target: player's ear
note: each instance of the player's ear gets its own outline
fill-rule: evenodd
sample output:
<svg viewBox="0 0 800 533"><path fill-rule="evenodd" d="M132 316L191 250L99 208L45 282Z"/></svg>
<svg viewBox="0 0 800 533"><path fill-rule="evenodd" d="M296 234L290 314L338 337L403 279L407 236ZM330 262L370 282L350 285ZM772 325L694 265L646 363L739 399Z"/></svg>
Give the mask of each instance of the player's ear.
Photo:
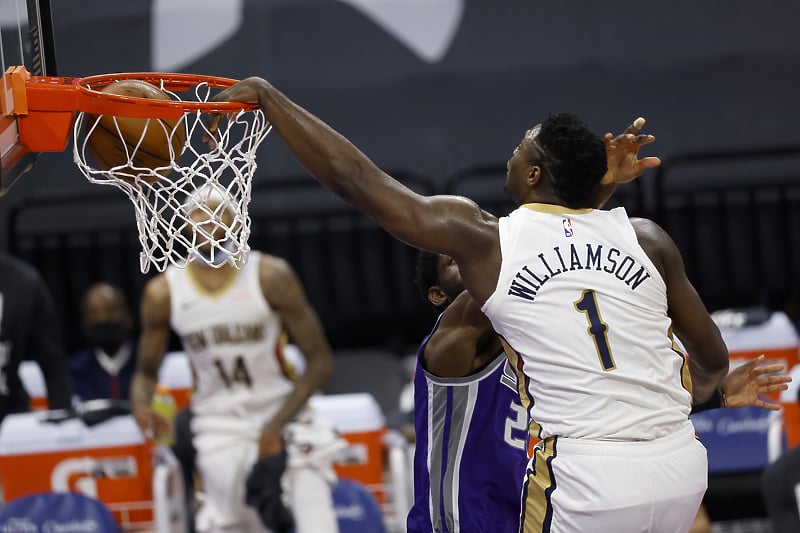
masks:
<svg viewBox="0 0 800 533"><path fill-rule="evenodd" d="M527 182L528 186L533 187L538 184L541 179L542 175L542 168L538 165L533 164L529 167L528 171Z"/></svg>
<svg viewBox="0 0 800 533"><path fill-rule="evenodd" d="M430 303L437 307L441 307L446 304L448 298L445 292L438 286L434 285L435 286L430 287L427 294L428 299Z"/></svg>

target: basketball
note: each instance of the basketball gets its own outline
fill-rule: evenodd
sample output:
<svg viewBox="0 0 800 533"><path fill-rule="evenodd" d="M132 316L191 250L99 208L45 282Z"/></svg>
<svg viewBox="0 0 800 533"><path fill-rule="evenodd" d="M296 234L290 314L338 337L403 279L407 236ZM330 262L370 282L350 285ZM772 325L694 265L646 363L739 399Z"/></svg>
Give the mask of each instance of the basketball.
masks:
<svg viewBox="0 0 800 533"><path fill-rule="evenodd" d="M142 167L152 169L169 166L171 162L170 148L177 158L182 152L186 137L185 127L182 119L169 119L118 117L107 115L101 116L98 123L96 116L88 115L86 124L88 148L99 167L106 170L123 165L129 168L120 169L149 183L154 183L172 171L168 168L158 171L158 175L152 175L141 171L137 172L133 167ZM122 80L106 86L101 92L119 95L150 99L167 100L171 99L168 95L153 85L139 80ZM119 176L129 182L134 182L134 177Z"/></svg>

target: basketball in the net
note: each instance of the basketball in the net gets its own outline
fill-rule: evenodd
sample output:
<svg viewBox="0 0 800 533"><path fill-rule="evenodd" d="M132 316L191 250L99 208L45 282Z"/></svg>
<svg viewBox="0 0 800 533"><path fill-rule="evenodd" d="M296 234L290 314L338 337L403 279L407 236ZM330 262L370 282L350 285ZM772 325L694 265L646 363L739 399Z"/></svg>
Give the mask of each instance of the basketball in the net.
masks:
<svg viewBox="0 0 800 533"><path fill-rule="evenodd" d="M141 167L152 169L169 166L171 162L170 146L176 159L183 151L186 135L183 119L134 118L105 115L101 116L96 126L97 116L88 115L86 123L87 135L87 145L98 166L104 170L124 165L129 168L122 168L119 176L131 183L135 179L122 173L138 176L149 183L153 183L170 172L169 168L159 170L157 175L138 171L131 167ZM110 84L101 90L106 93L148 99L171 100L168 95L150 83L138 80L123 80Z"/></svg>

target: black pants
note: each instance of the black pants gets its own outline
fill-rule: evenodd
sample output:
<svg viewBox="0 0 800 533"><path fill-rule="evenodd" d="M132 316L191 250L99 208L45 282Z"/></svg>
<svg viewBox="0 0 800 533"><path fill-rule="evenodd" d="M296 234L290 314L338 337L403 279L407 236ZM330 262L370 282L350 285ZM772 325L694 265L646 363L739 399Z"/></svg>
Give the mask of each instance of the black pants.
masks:
<svg viewBox="0 0 800 533"><path fill-rule="evenodd" d="M800 482L800 445L786 451L786 452L764 471L762 479L762 490L768 514L772 524L774 533L795 533L800 532L800 515L795 488Z"/></svg>
<svg viewBox="0 0 800 533"><path fill-rule="evenodd" d="M183 474L188 520L188 533L195 533L193 505L196 450L193 445L192 436L190 426L192 414L188 407L176 414L174 421L175 440L172 450L180 465Z"/></svg>

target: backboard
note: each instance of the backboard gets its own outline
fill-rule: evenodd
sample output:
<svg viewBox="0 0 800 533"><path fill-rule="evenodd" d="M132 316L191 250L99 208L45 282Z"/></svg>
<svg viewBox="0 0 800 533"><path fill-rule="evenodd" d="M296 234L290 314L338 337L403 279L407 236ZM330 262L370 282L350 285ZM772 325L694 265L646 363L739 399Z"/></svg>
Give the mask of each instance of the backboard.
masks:
<svg viewBox="0 0 800 533"><path fill-rule="evenodd" d="M23 66L32 74L38 76L56 76L55 53L50 0L0 0L0 64L3 73L12 66ZM3 78L0 94L0 101L3 111L0 115L0 196L6 193L9 187L25 172L33 166L37 153L29 151L25 145L19 141L16 117L6 115L7 111L13 109L13 101L7 80Z"/></svg>

